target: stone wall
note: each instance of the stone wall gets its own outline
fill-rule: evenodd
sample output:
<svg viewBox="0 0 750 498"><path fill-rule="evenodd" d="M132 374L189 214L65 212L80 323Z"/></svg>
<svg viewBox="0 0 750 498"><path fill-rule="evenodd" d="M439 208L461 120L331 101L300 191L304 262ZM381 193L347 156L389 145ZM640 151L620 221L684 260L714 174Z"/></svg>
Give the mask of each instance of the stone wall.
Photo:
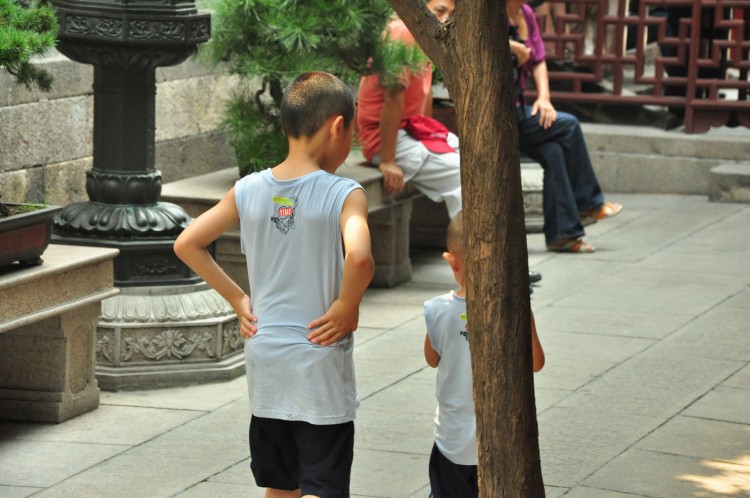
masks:
<svg viewBox="0 0 750 498"><path fill-rule="evenodd" d="M5 201L14 202L33 200L62 205L87 199L85 188L85 172L92 167L93 93L93 66L73 62L55 51L37 63L53 74L55 79L51 92L28 91L4 72L0 72L0 194ZM225 103L237 84L236 78L229 75L224 68L215 67L194 57L179 66L157 69L155 166L162 172L165 183L233 166L236 160L223 132L219 129Z"/></svg>

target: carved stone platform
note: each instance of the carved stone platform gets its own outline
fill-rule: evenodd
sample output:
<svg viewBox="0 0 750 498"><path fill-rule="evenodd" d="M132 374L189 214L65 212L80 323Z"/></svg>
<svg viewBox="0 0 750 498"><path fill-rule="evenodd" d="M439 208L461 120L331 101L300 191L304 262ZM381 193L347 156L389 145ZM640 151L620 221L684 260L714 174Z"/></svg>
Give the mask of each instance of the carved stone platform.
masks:
<svg viewBox="0 0 750 498"><path fill-rule="evenodd" d="M98 407L100 393L95 376L95 340L102 300L113 297L118 291L113 285L112 261L119 251L107 248L77 247L53 244L46 249L43 265L18 270L14 265L4 267L0 272L0 386L0 418L5 418L49 422L60 422Z"/></svg>
<svg viewBox="0 0 750 498"><path fill-rule="evenodd" d="M233 310L219 294L202 282L197 284L179 286L123 287L120 294L103 302L96 343L97 377L102 390L115 391L123 389L152 388L234 378L244 373L244 341L239 334L239 325Z"/></svg>

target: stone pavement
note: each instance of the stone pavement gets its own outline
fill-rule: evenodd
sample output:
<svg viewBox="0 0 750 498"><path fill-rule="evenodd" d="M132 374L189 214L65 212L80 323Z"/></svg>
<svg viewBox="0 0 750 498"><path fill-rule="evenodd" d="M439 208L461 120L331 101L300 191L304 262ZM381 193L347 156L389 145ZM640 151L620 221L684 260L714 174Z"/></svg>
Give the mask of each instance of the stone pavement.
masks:
<svg viewBox="0 0 750 498"><path fill-rule="evenodd" d="M598 246L597 253L577 255L546 253L541 234L528 235L530 265L544 274L531 299L547 359L546 367L535 378L543 473L549 496L574 498L750 496L750 209L749 205L709 203L704 196L617 194L610 198L626 205L621 215L589 227L587 239ZM244 378L227 382L161 390L103 393L100 408L58 425L0 421L0 497L258 497L264 494L253 485L248 466L247 427L249 417ZM414 281L392 289L372 289L365 296L355 352L361 405L356 423L357 434L351 490L354 496L381 497L428 496L427 461L432 442L435 371L426 366L422 357L424 330L422 302L453 287L452 276L437 251L414 255Z"/></svg>

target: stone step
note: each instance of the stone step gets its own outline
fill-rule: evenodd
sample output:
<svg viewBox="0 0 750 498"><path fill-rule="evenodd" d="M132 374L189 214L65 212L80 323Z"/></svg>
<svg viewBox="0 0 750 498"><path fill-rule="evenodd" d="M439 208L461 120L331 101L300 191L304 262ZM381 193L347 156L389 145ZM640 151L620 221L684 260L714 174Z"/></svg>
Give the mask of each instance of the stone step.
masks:
<svg viewBox="0 0 750 498"><path fill-rule="evenodd" d="M709 195L710 200L716 202L725 202L750 203L750 163L723 163L711 169L711 176L713 181Z"/></svg>

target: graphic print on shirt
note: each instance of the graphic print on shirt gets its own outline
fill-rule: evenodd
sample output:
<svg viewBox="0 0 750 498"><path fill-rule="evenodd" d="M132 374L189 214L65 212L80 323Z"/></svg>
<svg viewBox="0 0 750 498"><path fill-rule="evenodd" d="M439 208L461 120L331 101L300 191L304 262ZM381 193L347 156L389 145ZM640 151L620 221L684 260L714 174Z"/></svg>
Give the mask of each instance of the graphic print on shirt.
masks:
<svg viewBox="0 0 750 498"><path fill-rule="evenodd" d="M469 342L468 322L467 324L466 322L464 329L465 330L459 331L459 335L463 336L466 341ZM465 321L467 320L467 314L465 313L460 313L460 318Z"/></svg>
<svg viewBox="0 0 750 498"><path fill-rule="evenodd" d="M273 202L276 216L272 216L271 220L279 231L285 236L294 227L295 222L294 220L298 202L296 195L291 197L273 196Z"/></svg>

